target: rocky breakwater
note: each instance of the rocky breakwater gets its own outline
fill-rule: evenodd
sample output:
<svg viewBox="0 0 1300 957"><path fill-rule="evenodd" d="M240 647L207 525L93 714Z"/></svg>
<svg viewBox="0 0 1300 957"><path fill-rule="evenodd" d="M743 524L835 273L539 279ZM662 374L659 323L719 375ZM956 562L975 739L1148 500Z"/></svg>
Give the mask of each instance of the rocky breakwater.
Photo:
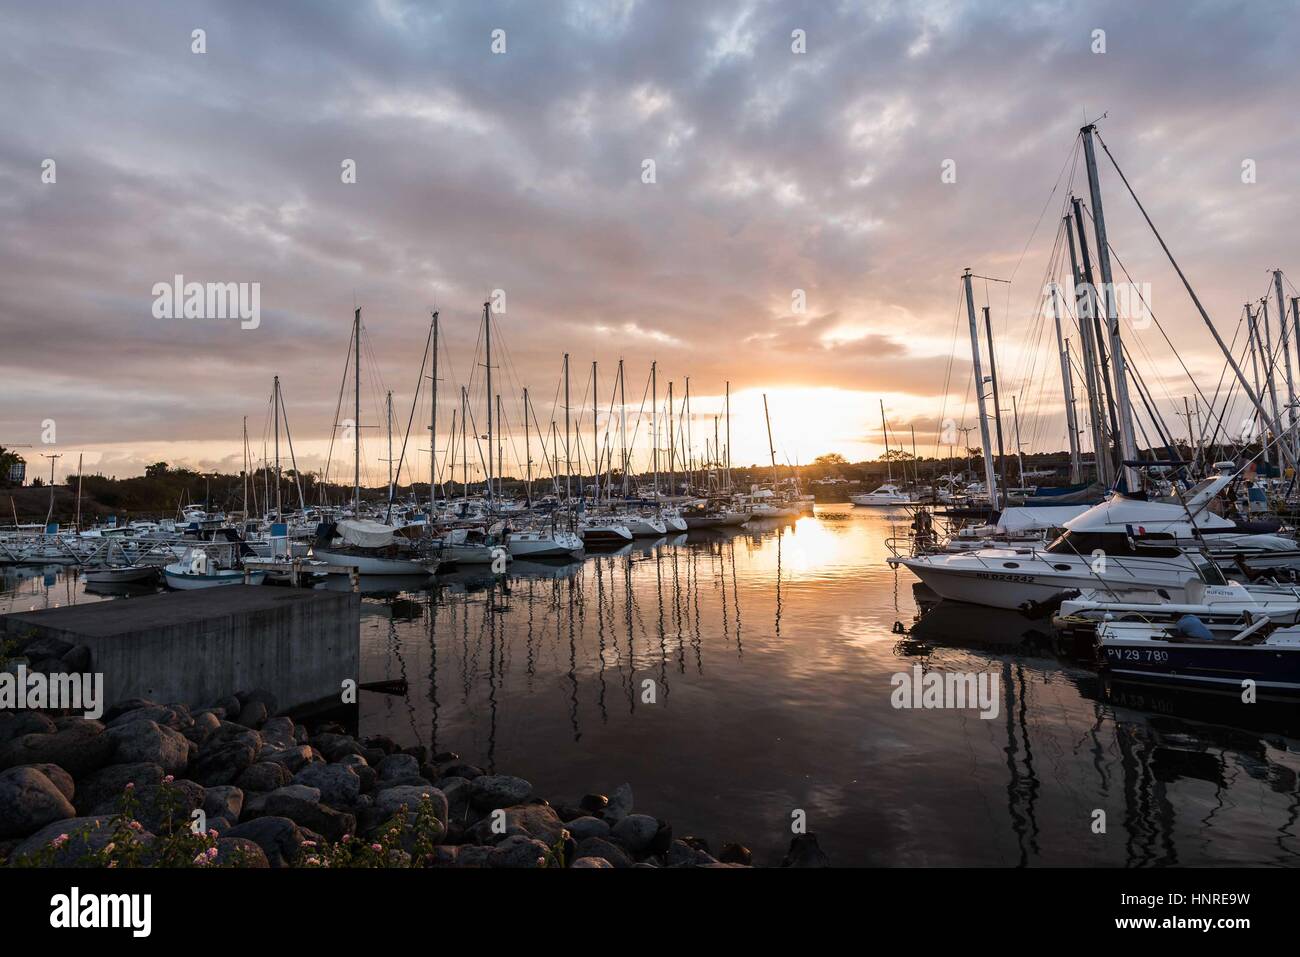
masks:
<svg viewBox="0 0 1300 957"><path fill-rule="evenodd" d="M740 844L722 844L716 851L702 838L675 835L670 823L634 810L632 788L624 783L608 795L589 793L571 802L547 802L522 778L484 772L450 752L429 756L423 747L402 747L384 736L359 740L328 723L311 729L277 713L273 696L259 691L240 693L203 710L139 699L117 703L96 720L30 711L0 713L0 861L10 866L387 867L743 867L752 864L750 852ZM811 835L796 837L782 866L825 866L827 862Z"/></svg>

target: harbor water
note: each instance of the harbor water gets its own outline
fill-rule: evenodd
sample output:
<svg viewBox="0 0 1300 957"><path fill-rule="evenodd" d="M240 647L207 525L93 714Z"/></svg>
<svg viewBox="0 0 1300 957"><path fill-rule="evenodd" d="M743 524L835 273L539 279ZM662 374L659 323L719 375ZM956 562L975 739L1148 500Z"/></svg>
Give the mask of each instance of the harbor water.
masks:
<svg viewBox="0 0 1300 957"><path fill-rule="evenodd" d="M650 540L569 564L515 563L504 577L485 569L440 574L427 589L408 582L368 581L361 615L361 681L405 681L405 693L362 693L359 732L459 753L469 764L529 778L536 793L569 798L631 782L638 806L670 819L677 834L744 842L760 864L778 864L796 823L803 820L835 865L1048 866L1285 865L1300 851L1300 761L1294 708L1109 683L1084 661L1055 653L1045 623L967 606L937 606L921 619L911 574L888 568L886 538L905 534L906 514L821 504L812 518ZM996 693L996 712L985 718L977 708L901 707L895 686L918 665L923 671L985 674ZM3 569L0 613L95 599L69 571Z"/></svg>

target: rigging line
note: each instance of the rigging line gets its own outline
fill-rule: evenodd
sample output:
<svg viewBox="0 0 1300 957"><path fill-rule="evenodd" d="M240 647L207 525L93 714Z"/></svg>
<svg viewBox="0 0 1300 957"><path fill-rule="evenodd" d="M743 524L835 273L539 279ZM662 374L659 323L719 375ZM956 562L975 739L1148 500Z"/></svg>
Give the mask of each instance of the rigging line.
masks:
<svg viewBox="0 0 1300 957"><path fill-rule="evenodd" d="M385 524L389 524L394 500L400 483L401 469L405 459L407 443L409 438L429 356L432 340L433 328L431 324L427 336L418 377L415 395L411 404L411 409L399 457L390 488L385 520Z"/></svg>

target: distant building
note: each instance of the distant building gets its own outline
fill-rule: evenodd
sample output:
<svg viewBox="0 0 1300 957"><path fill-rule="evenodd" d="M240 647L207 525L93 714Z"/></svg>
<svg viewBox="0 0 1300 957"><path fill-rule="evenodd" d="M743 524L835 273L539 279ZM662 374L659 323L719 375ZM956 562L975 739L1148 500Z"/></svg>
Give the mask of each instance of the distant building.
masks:
<svg viewBox="0 0 1300 957"><path fill-rule="evenodd" d="M7 478L8 483L21 486L25 484L25 480L26 462L21 456L17 456L15 461L11 464Z"/></svg>

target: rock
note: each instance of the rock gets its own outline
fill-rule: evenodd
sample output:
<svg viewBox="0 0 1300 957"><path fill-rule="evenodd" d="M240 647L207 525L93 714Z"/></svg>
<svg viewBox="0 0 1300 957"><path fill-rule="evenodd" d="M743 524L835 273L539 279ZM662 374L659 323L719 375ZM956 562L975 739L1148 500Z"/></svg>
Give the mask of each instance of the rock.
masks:
<svg viewBox="0 0 1300 957"><path fill-rule="evenodd" d="M324 758L309 745L298 745L278 750L264 749L260 757L261 762L272 762L282 765L291 775L296 773L305 766L316 761L324 762Z"/></svg>
<svg viewBox="0 0 1300 957"><path fill-rule="evenodd" d="M456 860L456 866L466 868L481 868L490 866L490 861L497 848L478 845L465 845L459 847L455 856Z"/></svg>
<svg viewBox="0 0 1300 957"><path fill-rule="evenodd" d="M387 780L420 778L420 766L418 760L413 756L402 753L395 753L385 757L378 766L379 778L380 782Z"/></svg>
<svg viewBox="0 0 1300 957"><path fill-rule="evenodd" d="M23 766L32 768L43 774L54 784L68 801L73 801L76 789L74 779L62 768L53 764L42 764Z"/></svg>
<svg viewBox="0 0 1300 957"><path fill-rule="evenodd" d="M578 806L585 811L592 813L602 811L609 805L609 798L602 794L590 793L583 796L579 801Z"/></svg>
<svg viewBox="0 0 1300 957"><path fill-rule="evenodd" d="M562 839L565 826L551 808L541 805L522 805L491 812L470 829L469 834L477 844L498 844L510 837L519 836L537 839L549 848L555 845ZM493 826L499 817L502 829L499 833Z"/></svg>
<svg viewBox="0 0 1300 957"><path fill-rule="evenodd" d="M274 715L279 711L277 697L272 693L264 689L255 689L250 691L237 693L236 697L241 703L241 713L243 707L247 707L251 703L259 703L265 708L267 715Z"/></svg>
<svg viewBox="0 0 1300 957"><path fill-rule="evenodd" d="M429 784L422 787L406 786L390 788L377 793L375 809L387 818L397 813L402 805L406 806L409 813L415 813L426 794L432 802L435 817L445 826L448 820L448 806L446 797L441 791Z"/></svg>
<svg viewBox="0 0 1300 957"><path fill-rule="evenodd" d="M722 844L718 860L723 863L732 863L747 866L752 866L752 853L749 848L737 843L727 842Z"/></svg>
<svg viewBox="0 0 1300 957"><path fill-rule="evenodd" d="M24 837L52 822L73 818L75 810L65 794L44 774L32 767L19 767L0 772L0 840Z"/></svg>
<svg viewBox="0 0 1300 957"><path fill-rule="evenodd" d="M24 840L14 850L10 860L17 862L35 855L40 855L37 859L55 867L67 867L84 866L80 860L87 855L101 850L120 836L109 818L101 816L76 817L51 823ZM51 843L64 834L68 836L61 846L52 849L48 859L42 852L51 847ZM146 832L130 839L140 843L150 843L154 836Z"/></svg>
<svg viewBox="0 0 1300 957"><path fill-rule="evenodd" d="M241 724L251 728L260 728L270 714L264 703L257 701L248 701L241 709L236 720Z"/></svg>
<svg viewBox="0 0 1300 957"><path fill-rule="evenodd" d="M399 750L395 741L389 737L384 735L376 735L365 739L363 743L368 748L376 748L383 751L386 756ZM376 764L379 762L371 762Z"/></svg>
<svg viewBox="0 0 1300 957"><path fill-rule="evenodd" d="M293 783L318 789L321 802L337 808L349 808L355 806L361 792L361 778L352 767L341 764L328 764L318 763L306 766L293 777Z"/></svg>
<svg viewBox="0 0 1300 957"><path fill-rule="evenodd" d="M261 727L261 733L265 743L278 749L283 749L296 746L298 743L296 739L294 722L286 717L276 717L265 721Z"/></svg>
<svg viewBox="0 0 1300 957"><path fill-rule="evenodd" d="M575 860L571 865L573 868L594 869L612 869L613 865L603 858L599 857L582 857Z"/></svg>
<svg viewBox="0 0 1300 957"><path fill-rule="evenodd" d="M633 862L623 850L614 844L604 839L596 837L590 837L578 843L575 854L575 860L587 857L595 857L602 858L616 868L626 868L632 866Z"/></svg>
<svg viewBox="0 0 1300 957"><path fill-rule="evenodd" d="M223 836L216 843L218 852L212 866L255 868L270 868L266 853L258 844L247 838L234 838Z"/></svg>
<svg viewBox="0 0 1300 957"><path fill-rule="evenodd" d="M316 789L301 785L292 785L275 790L267 795L262 810L266 816L287 818L297 824L317 832L333 843L339 841L345 836L356 832L356 819L352 814L338 811L320 803L320 792Z"/></svg>
<svg viewBox="0 0 1300 957"><path fill-rule="evenodd" d="M584 816L568 821L565 825L575 840L580 842L590 837L606 839L610 836L611 829L608 823L600 819L590 816Z"/></svg>
<svg viewBox="0 0 1300 957"><path fill-rule="evenodd" d="M507 807L524 803L532 793L532 784L521 778L504 775L481 775L472 779L470 795L472 804L481 810L488 810Z"/></svg>
<svg viewBox="0 0 1300 957"><path fill-rule="evenodd" d="M668 867L690 867L716 863L715 859L705 851L692 846L681 840L673 840L670 845L665 855L665 862Z"/></svg>
<svg viewBox="0 0 1300 957"><path fill-rule="evenodd" d="M812 868L822 868L831 866L829 860L819 846L814 833L793 836L788 851L780 866L785 867Z"/></svg>
<svg viewBox="0 0 1300 957"><path fill-rule="evenodd" d="M591 816L591 812L575 805L560 804L555 807L557 815L564 821L568 822L582 817Z"/></svg>
<svg viewBox="0 0 1300 957"><path fill-rule="evenodd" d="M193 719L193 724L183 732L187 738L202 748L210 737L220 726L220 720L215 712L209 710L196 714Z"/></svg>
<svg viewBox="0 0 1300 957"><path fill-rule="evenodd" d="M549 847L541 841L521 835L517 835L505 839L495 847L488 859L489 866L495 868L545 868L554 860Z"/></svg>
<svg viewBox="0 0 1300 957"><path fill-rule="evenodd" d="M150 763L133 764L114 764L84 778L79 782L74 803L79 813L85 815L110 801L115 802L113 810L117 810L116 802L120 800L127 785L131 783L136 789L160 784L165 773L160 766Z"/></svg>
<svg viewBox="0 0 1300 957"><path fill-rule="evenodd" d="M210 735L192 763L188 771L191 778L206 786L215 786L235 784L244 770L256 763L261 750L261 737L247 728L222 721L218 729ZM244 784L240 783L241 788L248 789Z"/></svg>
<svg viewBox="0 0 1300 957"><path fill-rule="evenodd" d="M291 783L291 776L288 771L283 765L272 762L259 762L244 769L239 775L235 782L236 786L245 791L258 792L268 792Z"/></svg>
<svg viewBox="0 0 1300 957"><path fill-rule="evenodd" d="M113 759L116 742L105 734L104 726L100 722L82 718L62 718L55 722L55 731L51 733L28 733L12 740L0 748L0 770L13 766L51 763L61 767L75 778L79 778L103 767Z"/></svg>
<svg viewBox="0 0 1300 957"><path fill-rule="evenodd" d="M59 670L65 673L78 674L90 673L92 666L92 653L87 645L75 645L60 658L61 667Z"/></svg>
<svg viewBox="0 0 1300 957"><path fill-rule="evenodd" d="M238 825L224 833L223 840L242 838L250 840L262 849L271 868L287 867L296 861L303 841L309 839L294 821L283 817L265 816Z"/></svg>
<svg viewBox="0 0 1300 957"><path fill-rule="evenodd" d="M149 720L161 726L180 731L192 726L194 719L183 705L155 705L151 704L123 712L104 722L109 729L141 719Z"/></svg>
<svg viewBox="0 0 1300 957"><path fill-rule="evenodd" d="M144 718L140 718L108 727L106 733L116 744L115 762L120 763L150 763L159 765L168 773L175 774L183 771L189 765L191 748L197 753L197 746L178 731Z"/></svg>
<svg viewBox="0 0 1300 957"><path fill-rule="evenodd" d="M444 751L436 754L431 758L431 762L435 765L443 765L458 761L460 757L458 753L451 751Z"/></svg>
<svg viewBox="0 0 1300 957"><path fill-rule="evenodd" d="M242 707L242 702L236 696L229 696L217 702L212 710L218 710L222 712L221 716L223 720L237 714Z"/></svg>
<svg viewBox="0 0 1300 957"><path fill-rule="evenodd" d="M330 763L339 761L346 755L355 755L362 756L365 750L356 740L346 735L325 733L317 735L309 739L310 743L318 749Z"/></svg>
<svg viewBox="0 0 1300 957"><path fill-rule="evenodd" d="M238 823L244 804L244 793L240 788L232 786L216 786L205 790L202 808L210 823L217 819L223 819L233 825Z"/></svg>
<svg viewBox="0 0 1300 957"><path fill-rule="evenodd" d="M53 734L56 729L53 721L41 712L23 711L18 713L8 712L0 712L0 747L15 739L27 734Z"/></svg>
<svg viewBox="0 0 1300 957"><path fill-rule="evenodd" d="M661 823L651 816L639 814L630 814L617 822L611 829L613 839L634 855L639 856L650 852Z"/></svg>
<svg viewBox="0 0 1300 957"><path fill-rule="evenodd" d="M613 826L633 811L633 792L630 784L625 783L616 787L608 799L608 803L601 816Z"/></svg>
<svg viewBox="0 0 1300 957"><path fill-rule="evenodd" d="M442 775L446 777L461 777L471 781L485 773L476 766L463 763L455 763L441 769Z"/></svg>
<svg viewBox="0 0 1300 957"><path fill-rule="evenodd" d="M116 702L105 709L102 719L106 725L125 714L137 710L159 707L158 703L146 698L131 698Z"/></svg>

